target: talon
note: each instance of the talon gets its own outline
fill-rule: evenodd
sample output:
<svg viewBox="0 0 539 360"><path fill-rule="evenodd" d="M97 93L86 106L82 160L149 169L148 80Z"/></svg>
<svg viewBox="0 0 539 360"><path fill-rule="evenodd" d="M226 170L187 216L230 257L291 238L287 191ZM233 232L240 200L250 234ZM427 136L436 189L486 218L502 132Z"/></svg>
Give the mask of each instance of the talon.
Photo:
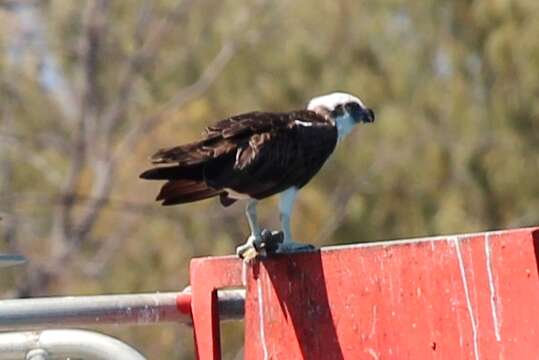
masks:
<svg viewBox="0 0 539 360"><path fill-rule="evenodd" d="M238 257L247 262L257 257L259 253L256 250L253 246L249 246L246 244L241 246L236 249L236 253Z"/></svg>
<svg viewBox="0 0 539 360"><path fill-rule="evenodd" d="M251 235L244 244L241 245L236 248L236 255L245 261L248 261L256 257L259 253L259 245L262 241L260 237L258 237Z"/></svg>
<svg viewBox="0 0 539 360"><path fill-rule="evenodd" d="M267 229L262 229L259 237L251 235L245 243L236 248L236 255L242 259L248 261L256 257L265 257L269 254L273 254L277 252L284 239L284 235L282 231L271 231Z"/></svg>
<svg viewBox="0 0 539 360"><path fill-rule="evenodd" d="M284 237L283 232L279 231L270 231L266 229L265 228L262 232L261 236L263 239L263 248L268 254L275 253L284 239Z"/></svg>

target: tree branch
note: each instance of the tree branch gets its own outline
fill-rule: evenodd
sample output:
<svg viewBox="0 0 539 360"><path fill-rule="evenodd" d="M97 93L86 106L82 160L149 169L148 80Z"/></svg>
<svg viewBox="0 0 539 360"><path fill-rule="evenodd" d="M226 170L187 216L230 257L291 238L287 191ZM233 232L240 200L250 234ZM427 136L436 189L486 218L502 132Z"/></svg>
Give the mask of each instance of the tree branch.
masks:
<svg viewBox="0 0 539 360"><path fill-rule="evenodd" d="M182 89L159 109L156 113L147 117L141 121L128 132L116 148L113 159L117 162L124 158L136 144L142 135L147 133L159 125L165 120L165 116L171 108L180 107L202 95L213 83L224 69L235 53L236 47L231 40L223 45L219 52L198 79L190 85Z"/></svg>

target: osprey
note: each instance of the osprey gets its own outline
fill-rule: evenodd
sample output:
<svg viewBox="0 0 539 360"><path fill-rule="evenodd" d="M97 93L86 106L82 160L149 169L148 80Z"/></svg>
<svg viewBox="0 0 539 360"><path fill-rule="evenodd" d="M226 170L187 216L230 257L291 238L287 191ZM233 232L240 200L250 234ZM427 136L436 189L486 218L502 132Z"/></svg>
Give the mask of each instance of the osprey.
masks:
<svg viewBox="0 0 539 360"><path fill-rule="evenodd" d="M306 109L287 112L250 112L224 119L207 128L201 140L171 148L161 149L151 157L152 164L173 164L151 168L139 176L145 180L168 180L162 187L156 199L164 205L182 204L218 196L222 205L226 207L241 199L247 200L246 213L251 234L246 243L237 248L236 253L245 260L256 256L262 243L262 230L257 222L256 205L258 201L276 194L280 194L279 209L283 240L276 251L282 253L308 250L314 247L292 241L290 217L298 191L312 179L333 152L337 144L360 122L371 123L375 120L374 112L365 106L360 99L349 94L338 92L313 98L308 104Z"/></svg>

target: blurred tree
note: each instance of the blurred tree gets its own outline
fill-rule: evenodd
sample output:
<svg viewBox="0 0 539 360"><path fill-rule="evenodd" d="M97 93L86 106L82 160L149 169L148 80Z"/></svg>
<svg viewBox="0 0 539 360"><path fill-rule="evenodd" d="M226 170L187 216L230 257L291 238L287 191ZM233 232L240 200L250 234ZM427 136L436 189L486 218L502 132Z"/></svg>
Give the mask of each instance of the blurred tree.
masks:
<svg viewBox="0 0 539 360"><path fill-rule="evenodd" d="M158 148L192 139L209 123L227 115L256 109L281 110L302 107L310 97L339 89L356 94L377 111L377 123L354 131L313 183L302 191L293 225L304 241L312 240L318 244L346 243L539 224L539 79L539 3L533 0L496 1L434 0L419 3L391 0L358 2L353 0L323 1L154 1L111 2L104 0L73 2L65 0L35 1L0 1L0 205L2 249L23 252L31 259L29 266L0 274L7 296L33 296L43 294L121 292L177 289L186 284L188 259L198 255L231 253L247 234L240 205L224 210L215 201L163 209L152 202L159 185L137 180L138 174L147 167L146 157ZM189 331L173 327L106 330L140 347L151 358L187 358L191 355ZM225 332L228 358L234 358L241 340L234 324ZM267 201L260 217L267 226L277 226L273 201Z"/></svg>

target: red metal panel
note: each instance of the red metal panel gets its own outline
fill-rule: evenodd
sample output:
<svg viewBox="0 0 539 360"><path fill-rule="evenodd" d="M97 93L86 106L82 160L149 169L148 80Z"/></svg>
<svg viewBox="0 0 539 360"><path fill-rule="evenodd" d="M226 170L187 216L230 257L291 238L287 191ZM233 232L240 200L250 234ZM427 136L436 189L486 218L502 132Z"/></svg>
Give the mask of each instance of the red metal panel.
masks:
<svg viewBox="0 0 539 360"><path fill-rule="evenodd" d="M193 322L193 328L196 354L198 359L205 360L219 360L221 357L220 340L219 319L217 297L217 290L232 287L237 287L242 285L242 272L244 265L242 261L236 257L228 256L230 257L206 258L192 259L190 266L191 296L190 309ZM181 305L184 312L187 299L185 299Z"/></svg>
<svg viewBox="0 0 539 360"><path fill-rule="evenodd" d="M510 231L423 239L400 242L368 244L328 249L318 252L276 257L252 264L249 269L247 284L245 359L500 359L533 359L539 357L539 281L536 252L539 234L537 227Z"/></svg>

